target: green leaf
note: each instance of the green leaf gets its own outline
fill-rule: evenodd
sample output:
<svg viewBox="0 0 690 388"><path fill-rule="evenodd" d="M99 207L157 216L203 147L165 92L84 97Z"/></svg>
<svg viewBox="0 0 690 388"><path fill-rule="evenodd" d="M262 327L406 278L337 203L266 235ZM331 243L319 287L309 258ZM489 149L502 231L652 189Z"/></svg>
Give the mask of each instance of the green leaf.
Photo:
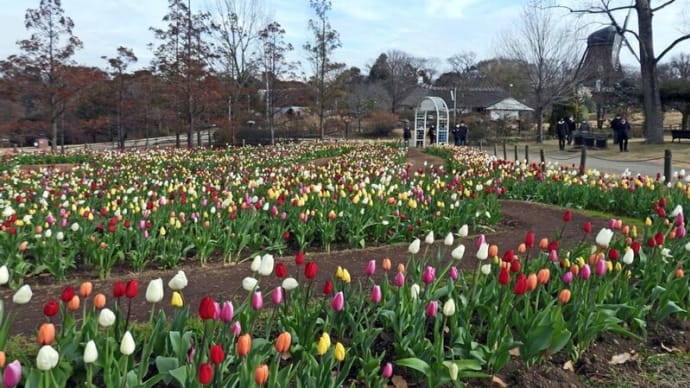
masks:
<svg viewBox="0 0 690 388"><path fill-rule="evenodd" d="M179 366L179 362L177 358L173 357L169 357L157 356L155 360L156 366L158 371L162 374L168 374L171 370L175 369Z"/></svg>
<svg viewBox="0 0 690 388"><path fill-rule="evenodd" d="M672 301L667 301L665 305L660 309L658 311L656 315L658 320L662 321L672 314L680 312L686 312L686 310L682 308Z"/></svg>
<svg viewBox="0 0 690 388"><path fill-rule="evenodd" d="M431 368L429 364L422 360L413 356L412 358L407 358L395 361L395 364L399 366L406 367L416 370L420 372L426 376L429 376L431 372Z"/></svg>
<svg viewBox="0 0 690 388"><path fill-rule="evenodd" d="M179 382L181 386L186 386L187 382L187 368L186 366L182 366L180 367L169 371L170 375L177 381Z"/></svg>

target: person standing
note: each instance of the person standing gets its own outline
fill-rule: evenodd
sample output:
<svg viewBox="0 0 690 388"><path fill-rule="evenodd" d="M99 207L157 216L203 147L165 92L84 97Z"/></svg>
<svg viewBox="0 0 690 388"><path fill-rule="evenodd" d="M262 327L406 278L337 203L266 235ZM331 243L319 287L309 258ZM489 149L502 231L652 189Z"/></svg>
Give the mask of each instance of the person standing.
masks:
<svg viewBox="0 0 690 388"><path fill-rule="evenodd" d="M568 125L565 120L564 118L560 118L558 122L556 124L556 133L558 137L559 145L559 149L564 151L566 142L566 137L568 130Z"/></svg>
<svg viewBox="0 0 690 388"><path fill-rule="evenodd" d="M467 126L464 122L465 121L461 121L459 127L460 144L463 145L467 145L468 143L469 128Z"/></svg>
<svg viewBox="0 0 690 388"><path fill-rule="evenodd" d="M430 144L434 144L436 140L436 129L434 124L431 124L428 131L428 135L430 139Z"/></svg>
<svg viewBox="0 0 690 388"><path fill-rule="evenodd" d="M616 122L616 126L613 128L616 136L618 140L619 148L620 152L628 152L628 142L630 129L630 125L625 118L622 118Z"/></svg>
<svg viewBox="0 0 690 388"><path fill-rule="evenodd" d="M403 131L404 143L406 147L409 147L409 145L411 137L411 130L409 126L410 125L405 125Z"/></svg>
<svg viewBox="0 0 690 388"><path fill-rule="evenodd" d="M617 127L618 129L620 124L621 118L621 116L617 114L611 122L610 125L611 128L613 133L613 144L617 144L618 143L617 132Z"/></svg>
<svg viewBox="0 0 690 388"><path fill-rule="evenodd" d="M459 124L456 124L451 131L453 136L455 146L459 146L460 144L460 128Z"/></svg>
<svg viewBox="0 0 690 388"><path fill-rule="evenodd" d="M583 120L580 125L580 131L583 132L591 132L591 128L588 122L589 121Z"/></svg>

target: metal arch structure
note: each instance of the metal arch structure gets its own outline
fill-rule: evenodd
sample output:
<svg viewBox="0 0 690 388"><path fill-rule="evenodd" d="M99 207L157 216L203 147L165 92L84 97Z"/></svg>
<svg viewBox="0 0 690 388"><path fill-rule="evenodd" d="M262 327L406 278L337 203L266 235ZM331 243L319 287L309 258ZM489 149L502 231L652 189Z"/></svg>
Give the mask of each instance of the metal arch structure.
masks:
<svg viewBox="0 0 690 388"><path fill-rule="evenodd" d="M424 147L428 145L430 140L428 136L428 131L432 123L435 127L435 135L436 143L444 144L448 144L449 124L449 111L446 103L441 97L429 96L425 96L419 103L415 110L415 135L414 139L416 147Z"/></svg>

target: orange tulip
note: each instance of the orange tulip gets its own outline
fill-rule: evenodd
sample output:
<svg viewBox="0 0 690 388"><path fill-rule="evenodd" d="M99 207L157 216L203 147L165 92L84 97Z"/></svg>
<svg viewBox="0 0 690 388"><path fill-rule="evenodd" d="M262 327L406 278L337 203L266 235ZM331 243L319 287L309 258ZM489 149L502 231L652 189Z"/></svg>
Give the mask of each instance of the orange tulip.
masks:
<svg viewBox="0 0 690 388"><path fill-rule="evenodd" d="M384 271L388 271L391 269L392 263L391 265L391 261L388 257L384 257L382 261L382 267Z"/></svg>
<svg viewBox="0 0 690 388"><path fill-rule="evenodd" d="M82 283L81 282L79 294L82 298L86 298L89 297L93 290L93 285L90 281L86 281Z"/></svg>
<svg viewBox="0 0 690 388"><path fill-rule="evenodd" d="M403 263L399 263L397 267L397 271L400 273L404 272L405 270L405 265Z"/></svg>
<svg viewBox="0 0 690 388"><path fill-rule="evenodd" d="M44 323L39 327L38 336L38 343L41 345L50 345L54 342L55 338L55 327L53 323Z"/></svg>
<svg viewBox="0 0 690 388"><path fill-rule="evenodd" d="M538 245L539 249L544 250L546 250L547 249L549 245L549 241L548 238L542 238L539 243Z"/></svg>
<svg viewBox="0 0 690 388"><path fill-rule="evenodd" d="M75 311L79 309L80 305L80 299L78 295L74 295L67 305L67 309L71 311Z"/></svg>
<svg viewBox="0 0 690 388"><path fill-rule="evenodd" d="M6 362L6 355L4 351L0 351L0 368L3 368Z"/></svg>
<svg viewBox="0 0 690 388"><path fill-rule="evenodd" d="M626 226L623 226L621 230L622 234L627 236L629 234L630 230L630 229L629 225L624 225Z"/></svg>
<svg viewBox="0 0 690 388"><path fill-rule="evenodd" d="M490 245L488 251L488 257L492 258L497 256L498 254L498 246L496 245Z"/></svg>
<svg viewBox="0 0 690 388"><path fill-rule="evenodd" d="M269 369L267 365L265 364L261 364L256 368L254 376L255 377L255 381L257 385L261 385L265 384L268 380L269 373Z"/></svg>
<svg viewBox="0 0 690 388"><path fill-rule="evenodd" d="M676 235L676 229L675 227L669 232L668 237L668 239L675 239Z"/></svg>
<svg viewBox="0 0 690 388"><path fill-rule="evenodd" d="M28 242L26 241L22 241L24 242L21 242L18 248L19 252L24 252L28 247Z"/></svg>
<svg viewBox="0 0 690 388"><path fill-rule="evenodd" d="M518 247L517 251L518 253L523 254L527 251L526 245L525 243L521 243Z"/></svg>
<svg viewBox="0 0 690 388"><path fill-rule="evenodd" d="M251 349L252 339L251 341L251 336L247 333L245 334L240 336L237 341L236 350L238 356L243 357L247 355Z"/></svg>
<svg viewBox="0 0 690 388"><path fill-rule="evenodd" d="M561 304L566 304L570 301L571 295L571 291L568 289L562 289L559 294L558 299Z"/></svg>
<svg viewBox="0 0 690 388"><path fill-rule="evenodd" d="M544 269L539 270L537 276L538 283L541 285L545 285L549 281L550 275L550 270L546 268L542 268Z"/></svg>
<svg viewBox="0 0 690 388"><path fill-rule="evenodd" d="M580 273L579 272L580 267L576 264L572 264L570 268L570 272L572 272L574 276L576 276Z"/></svg>
<svg viewBox="0 0 690 388"><path fill-rule="evenodd" d="M598 259L597 260L597 255L593 254L592 253L589 257L588 262L591 267L595 266Z"/></svg>
<svg viewBox="0 0 690 388"><path fill-rule="evenodd" d="M103 293L99 293L95 295L93 302L95 308L100 309L104 308L106 304L106 297Z"/></svg>
<svg viewBox="0 0 690 388"><path fill-rule="evenodd" d="M289 332L284 332L280 334L276 340L275 344L275 348L278 353L284 353L288 351L289 351L291 343L291 336Z"/></svg>
<svg viewBox="0 0 690 388"><path fill-rule="evenodd" d="M528 275L527 280L527 286L526 290L529 291L536 289L538 283L538 279L536 274L532 273Z"/></svg>
<svg viewBox="0 0 690 388"><path fill-rule="evenodd" d="M684 270L680 267L676 269L675 273L675 277L678 278L683 278L684 276Z"/></svg>

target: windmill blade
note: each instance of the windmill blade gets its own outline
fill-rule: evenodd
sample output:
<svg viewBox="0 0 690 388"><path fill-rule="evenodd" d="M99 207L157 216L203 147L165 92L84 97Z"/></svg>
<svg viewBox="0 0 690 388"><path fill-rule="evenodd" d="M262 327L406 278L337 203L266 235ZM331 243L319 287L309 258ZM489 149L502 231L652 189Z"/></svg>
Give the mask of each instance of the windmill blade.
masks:
<svg viewBox="0 0 690 388"><path fill-rule="evenodd" d="M630 7L626 16L620 33L622 41L628 49L629 51L639 63L640 59L638 55L634 50L632 46L629 41L625 35L625 33L629 19L635 4L636 0L632 0ZM618 49L620 53L620 45Z"/></svg>

